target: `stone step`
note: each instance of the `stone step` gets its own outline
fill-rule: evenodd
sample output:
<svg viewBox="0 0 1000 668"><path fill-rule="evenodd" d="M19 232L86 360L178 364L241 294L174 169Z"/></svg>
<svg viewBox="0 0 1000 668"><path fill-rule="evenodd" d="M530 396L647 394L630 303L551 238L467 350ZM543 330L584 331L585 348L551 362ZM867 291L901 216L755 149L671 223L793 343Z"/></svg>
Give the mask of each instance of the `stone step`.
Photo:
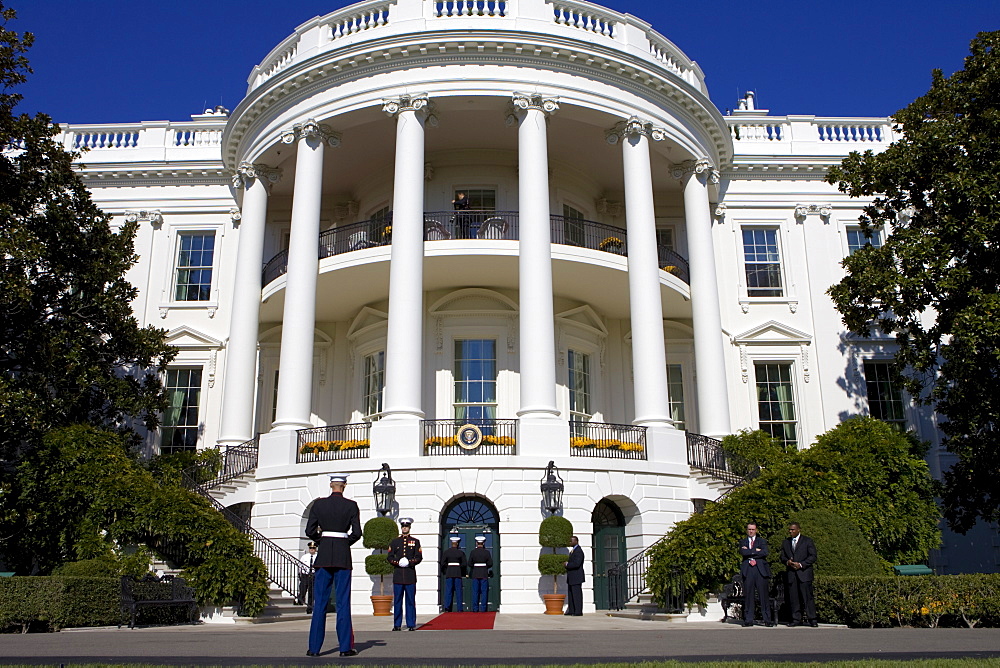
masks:
<svg viewBox="0 0 1000 668"><path fill-rule="evenodd" d="M269 600L267 605L258 617L235 617L235 623L240 624L253 624L307 620L311 619L311 615L307 613L305 605L297 605L292 597L272 587L269 592Z"/></svg>
<svg viewBox="0 0 1000 668"><path fill-rule="evenodd" d="M628 609L617 611L608 611L607 615L611 617L634 619L649 621L666 622L671 623L686 622L687 618L687 613L675 614L667 613L654 608L646 608L641 610L632 610Z"/></svg>

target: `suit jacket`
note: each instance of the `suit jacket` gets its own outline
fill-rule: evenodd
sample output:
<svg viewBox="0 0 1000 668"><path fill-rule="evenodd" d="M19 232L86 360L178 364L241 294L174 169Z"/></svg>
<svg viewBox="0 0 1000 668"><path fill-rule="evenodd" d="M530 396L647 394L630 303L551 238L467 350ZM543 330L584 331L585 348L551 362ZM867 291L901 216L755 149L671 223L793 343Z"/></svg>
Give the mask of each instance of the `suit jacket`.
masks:
<svg viewBox="0 0 1000 668"><path fill-rule="evenodd" d="M464 551L457 547L452 547L445 550L441 556L441 572L447 578L461 578L465 576L466 572L466 556Z"/></svg>
<svg viewBox="0 0 1000 668"><path fill-rule="evenodd" d="M771 577L771 571L766 558L769 553L767 542L762 536L758 535L754 537L753 549L750 548L750 541L749 537L744 537L739 543L739 551L743 559L740 569L740 572L744 579L754 570L762 576L766 578ZM750 563L750 559L756 559L756 564L754 567Z"/></svg>
<svg viewBox="0 0 1000 668"><path fill-rule="evenodd" d="M567 575L567 584L570 585L582 584L585 580L585 575L583 567L584 561L584 555L583 550L578 544L570 551L566 565Z"/></svg>
<svg viewBox="0 0 1000 668"><path fill-rule="evenodd" d="M422 561L422 549L420 540L410 535L397 537L391 541L387 559L394 567L393 584L416 584L417 580L415 566ZM405 557L408 561L407 567L400 566L400 560Z"/></svg>
<svg viewBox="0 0 1000 668"><path fill-rule="evenodd" d="M352 565L350 546L362 537L359 508L356 502L345 498L341 492L335 492L328 497L316 499L311 508L306 528L306 535L318 544L317 556L313 564L316 569L329 567L351 569ZM324 530L350 534L346 538L322 537Z"/></svg>
<svg viewBox="0 0 1000 668"><path fill-rule="evenodd" d="M817 558L817 553L813 539L800 534L794 551L792 547L792 538L786 538L783 542L781 550L781 560L786 566L786 577L790 578L795 577L801 582L811 582L814 578L813 566ZM786 564L790 560L801 563L802 568L797 570Z"/></svg>

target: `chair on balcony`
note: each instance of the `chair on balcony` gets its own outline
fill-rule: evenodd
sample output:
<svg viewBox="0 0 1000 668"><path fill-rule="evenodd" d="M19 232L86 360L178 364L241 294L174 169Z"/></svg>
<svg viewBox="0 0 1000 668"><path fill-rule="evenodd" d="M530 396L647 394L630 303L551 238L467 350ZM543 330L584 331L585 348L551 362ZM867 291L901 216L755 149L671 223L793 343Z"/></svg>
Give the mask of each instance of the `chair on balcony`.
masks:
<svg viewBox="0 0 1000 668"><path fill-rule="evenodd" d="M508 226L506 220L500 217L492 217L487 219L481 224L477 234L477 238L487 240L497 240L506 239Z"/></svg>
<svg viewBox="0 0 1000 668"><path fill-rule="evenodd" d="M362 230L349 235L348 246L350 251L360 250L373 247L377 245L369 240L367 230Z"/></svg>
<svg viewBox="0 0 1000 668"><path fill-rule="evenodd" d="M447 240L452 238L452 233L439 221L431 219L425 219L425 240L429 241L442 240Z"/></svg>

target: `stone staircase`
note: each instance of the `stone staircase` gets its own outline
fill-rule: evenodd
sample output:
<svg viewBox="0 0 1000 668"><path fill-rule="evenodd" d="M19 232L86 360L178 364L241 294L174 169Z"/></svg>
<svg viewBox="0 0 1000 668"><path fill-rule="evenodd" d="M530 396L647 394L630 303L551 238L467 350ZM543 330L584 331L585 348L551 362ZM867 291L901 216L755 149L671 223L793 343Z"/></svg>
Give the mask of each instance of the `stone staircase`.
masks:
<svg viewBox="0 0 1000 668"><path fill-rule="evenodd" d="M255 624L307 620L311 619L311 615L307 613L305 605L296 605L292 596L272 585L269 591L269 600L263 611L257 617L235 617L235 623L240 624Z"/></svg>
<svg viewBox="0 0 1000 668"><path fill-rule="evenodd" d="M217 501L222 502L226 499L236 496L241 491L246 489L255 482L255 471L253 470L244 473L238 477L232 479L212 487L207 490L208 494ZM232 505L232 501L228 501L225 505Z"/></svg>
<svg viewBox="0 0 1000 668"><path fill-rule="evenodd" d="M684 613L671 613L657 606L649 592L640 593L634 600L626 603L624 610L613 610L607 612L608 616L615 617L674 623L686 622L688 615Z"/></svg>

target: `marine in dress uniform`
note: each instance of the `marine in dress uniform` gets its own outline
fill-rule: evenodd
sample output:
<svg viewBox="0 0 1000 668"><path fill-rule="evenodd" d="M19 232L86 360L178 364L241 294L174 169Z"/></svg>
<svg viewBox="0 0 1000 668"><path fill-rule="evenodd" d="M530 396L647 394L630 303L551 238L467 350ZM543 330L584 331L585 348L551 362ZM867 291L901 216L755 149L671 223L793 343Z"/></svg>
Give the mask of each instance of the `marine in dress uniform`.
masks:
<svg viewBox="0 0 1000 668"><path fill-rule="evenodd" d="M463 612L463 579L466 574L466 554L459 548L460 536L452 536L450 539L451 547L444 551L441 556L441 571L445 579L445 591L443 604L445 612ZM457 597L457 607L453 602Z"/></svg>
<svg viewBox="0 0 1000 668"><path fill-rule="evenodd" d="M318 544L317 556L313 563L315 571L312 615L307 656L318 656L325 637L326 612L332 588L335 592L337 621L336 625L340 656L353 656L359 654L354 645L351 611L351 578L352 574L351 545L362 537L359 508L355 501L345 498L343 493L347 480L347 474L332 474L330 478L331 493L329 497L316 499L311 508L306 528L306 535Z"/></svg>
<svg viewBox="0 0 1000 668"><path fill-rule="evenodd" d="M578 536L572 536L568 558L564 565L567 571L568 605L565 615L572 616L582 616L582 584L585 580L584 567L584 551L579 545Z"/></svg>
<svg viewBox="0 0 1000 668"><path fill-rule="evenodd" d="M475 538L476 546L469 555L470 576L473 580L473 591L472 612L487 612L489 587L489 579L493 562L491 552L485 548L485 536L478 534Z"/></svg>
<svg viewBox="0 0 1000 668"><path fill-rule="evenodd" d="M393 581L394 597L394 622L393 631L400 631L403 620L403 607L405 598L405 620L408 631L416 631L415 587L417 579L415 567L422 559L422 548L419 540L409 534L413 518L400 518L401 535L391 541L387 559L394 567Z"/></svg>

